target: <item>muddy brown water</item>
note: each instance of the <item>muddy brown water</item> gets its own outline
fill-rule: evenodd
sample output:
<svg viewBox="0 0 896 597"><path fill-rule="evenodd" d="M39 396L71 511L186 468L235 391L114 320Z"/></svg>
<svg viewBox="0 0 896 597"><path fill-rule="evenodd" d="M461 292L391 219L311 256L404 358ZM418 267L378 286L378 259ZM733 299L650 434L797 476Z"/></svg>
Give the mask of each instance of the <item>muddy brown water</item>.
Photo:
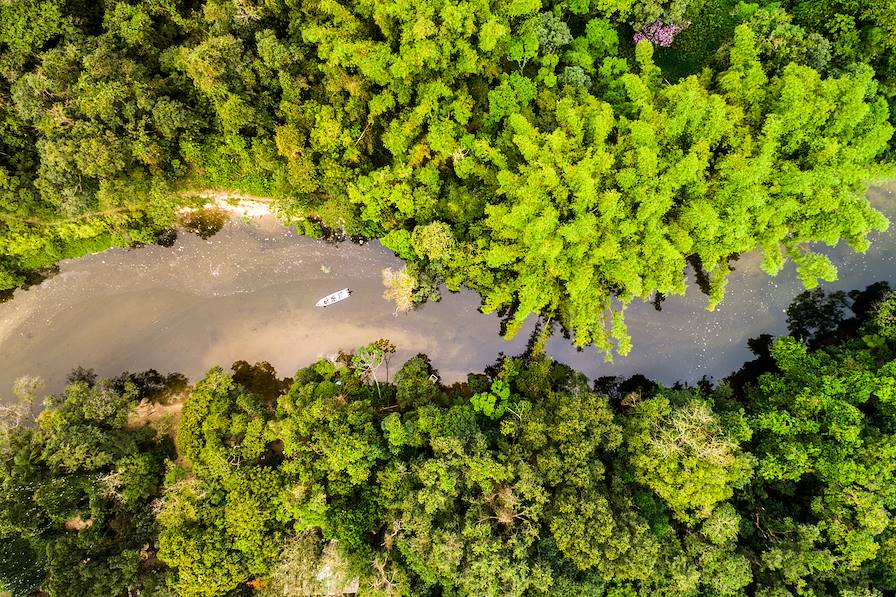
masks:
<svg viewBox="0 0 896 597"><path fill-rule="evenodd" d="M417 352L427 353L445 381L455 381L494 362L497 353L516 354L524 348L534 321L509 342L500 337L498 316L479 313L480 298L474 292L445 293L441 302L427 304L411 313L395 316L393 305L382 298L381 269L401 266L400 260L378 244L331 244L302 237L267 217L249 223L235 218L209 240L183 232L172 247L151 246L128 250L113 250L62 263L58 275L30 289L17 291L12 300L0 304L0 402L11 400L13 380L26 374L43 377L47 393L61 390L68 371L78 366L90 367L105 376L154 368L161 372L180 371L195 380L213 365L229 366L235 360L269 361L284 376L314 361L386 337L399 347L392 369ZM595 349L579 351L558 333L548 343L549 354L591 376L641 374L666 383L724 376L751 358L745 341L762 333L786 333L785 307L802 289L791 264L774 279L759 271L759 255L749 253L736 262L725 300L713 313L705 310L706 300L692 280L686 295L667 298L659 312L649 303L632 304L626 315L634 347L630 356L607 363ZM840 280L822 286L829 290L859 288L878 280L896 281L896 224L885 233L872 235L872 249L859 256L843 245L823 249L840 269ZM896 221L896 186L869 191L874 205ZM313 306L320 297L345 287L353 289L352 298L324 310Z"/></svg>

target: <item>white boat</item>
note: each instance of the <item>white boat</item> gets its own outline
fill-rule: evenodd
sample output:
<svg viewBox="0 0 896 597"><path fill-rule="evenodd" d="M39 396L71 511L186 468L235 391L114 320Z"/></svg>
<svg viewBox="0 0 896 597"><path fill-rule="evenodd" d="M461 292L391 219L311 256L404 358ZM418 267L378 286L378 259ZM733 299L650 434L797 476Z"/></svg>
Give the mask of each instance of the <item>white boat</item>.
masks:
<svg viewBox="0 0 896 597"><path fill-rule="evenodd" d="M321 298L315 305L317 307L326 307L346 299L352 294L349 288L345 288Z"/></svg>

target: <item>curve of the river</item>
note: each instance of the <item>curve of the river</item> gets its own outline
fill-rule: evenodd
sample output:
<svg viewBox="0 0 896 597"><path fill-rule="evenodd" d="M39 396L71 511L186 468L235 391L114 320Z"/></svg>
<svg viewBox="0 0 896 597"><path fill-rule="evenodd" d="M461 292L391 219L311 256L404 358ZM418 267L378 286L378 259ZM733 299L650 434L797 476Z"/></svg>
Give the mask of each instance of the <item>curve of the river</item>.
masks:
<svg viewBox="0 0 896 597"><path fill-rule="evenodd" d="M387 337L399 347L396 363L422 351L428 354L445 381L457 380L492 363L499 352L513 354L522 350L531 331L531 322L510 342L499 337L499 318L478 312L479 298L474 292L445 293L441 302L428 304L408 314L395 316L393 306L382 298L381 269L401 266L400 261L377 243L335 245L302 237L266 217L250 223L235 219L209 240L182 233L173 247L150 246L129 250L113 250L62 263L60 273L36 287L17 291L12 300L0 305L0 403L10 400L13 381L24 374L43 377L47 393L61 390L68 372L81 364L107 376L153 368L162 372L179 371L195 380L213 365L227 366L235 360L270 361L285 376L319 358ZM591 376L641 374L666 383L727 375L751 358L745 341L762 333L786 333L785 308L802 289L791 264L774 279L759 271L759 255L749 254L736 261L724 302L712 313L705 311L705 298L692 282L686 295L667 298L660 313L649 304L632 304L626 315L634 346L631 356L608 363L594 350L578 351L558 334L548 342L549 355ZM840 279L824 289L856 289L878 280L896 281L896 224L883 234L873 235L871 250L859 256L843 245L823 249L840 269ZM873 204L896 222L895 184L869 192ZM346 286L355 291L351 298L326 310L313 307L317 298Z"/></svg>

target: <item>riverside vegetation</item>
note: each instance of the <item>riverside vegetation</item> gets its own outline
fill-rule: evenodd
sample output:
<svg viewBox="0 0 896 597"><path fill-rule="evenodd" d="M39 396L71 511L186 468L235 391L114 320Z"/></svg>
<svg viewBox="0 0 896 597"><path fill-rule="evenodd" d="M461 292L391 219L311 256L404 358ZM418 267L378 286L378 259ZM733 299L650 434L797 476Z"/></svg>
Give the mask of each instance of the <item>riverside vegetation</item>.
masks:
<svg viewBox="0 0 896 597"><path fill-rule="evenodd" d="M373 596L704 595L874 597L896 593L896 298L883 283L852 293L807 292L788 309L790 336L750 341L757 358L723 382L665 388L641 377L593 381L543 356L542 345L556 322L581 344L623 354L630 349L623 313L631 301L684 292L684 268L694 267L711 308L723 299L730 261L746 251L761 250L763 271L774 275L790 259L808 288L837 272L810 244L845 242L859 252L888 222L863 198L869 184L892 176L896 91L896 4L888 0L799 0L747 3L724 0L357 0L0 0L0 290L19 287L59 260L110 247L156 242L197 190L222 189L271 198L275 212L307 234L378 238L408 265L385 274L391 297L404 308L466 285L480 293L484 311L500 311L510 335L532 314L544 324L525 353L446 387L423 354L390 372L391 344L385 339L281 378L266 362L213 369L192 387L183 376L149 371L105 380L82 368L35 414L38 380L24 377L15 388L21 401L0 411L0 590L19 596L268 596L352 592Z"/></svg>
<svg viewBox="0 0 896 597"><path fill-rule="evenodd" d="M191 389L179 375L125 374L110 381L78 369L63 394L50 397L36 421L29 423L30 406L7 411L0 437L0 585L24 596L38 588L49 595L305 595L349 591L367 595L609 595L749 595L882 596L896 590L896 302L886 284L874 284L862 292L803 295L788 309L790 336L751 342L758 357L722 383L664 388L642 378L588 380L539 354L537 337L526 356L502 358L492 367L450 387L442 386L424 354L409 360L388 380L388 360L395 347L384 339L333 361L323 360L281 380L268 364L234 363L231 373L215 367ZM179 400L185 400L178 419L147 416L147 400L174 414ZM19 393L34 396L34 387L24 380Z"/></svg>
<svg viewBox="0 0 896 597"><path fill-rule="evenodd" d="M891 1L799 0L768 4L709 0L400 1L178 0L7 0L0 3L0 289L21 285L30 273L61 259L108 247L150 242L171 225L185 189L226 188L273 197L279 213L309 235L335 230L353 237L378 238L409 264L395 295L404 305L437 297L440 283L454 290L464 285L482 294L484 310L502 312L510 335L533 313L558 322L581 344L624 354L630 349L622 312L629 301L684 292L684 269L689 262L705 276L710 308L722 300L731 257L761 249L769 275L793 259L807 287L836 276L833 266L807 243L845 241L861 252L867 245L866 234L887 224L863 197L869 183L891 171L885 166L892 144L896 8Z"/></svg>

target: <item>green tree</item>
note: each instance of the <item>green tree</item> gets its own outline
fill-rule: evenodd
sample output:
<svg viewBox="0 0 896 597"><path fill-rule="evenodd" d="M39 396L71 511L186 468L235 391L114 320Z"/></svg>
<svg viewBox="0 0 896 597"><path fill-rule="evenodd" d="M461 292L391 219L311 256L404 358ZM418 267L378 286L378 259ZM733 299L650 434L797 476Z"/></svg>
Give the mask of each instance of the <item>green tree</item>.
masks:
<svg viewBox="0 0 896 597"><path fill-rule="evenodd" d="M893 415L893 345L879 334L886 328L872 319L859 333L859 338L839 347L811 352L792 338L779 339L771 348L779 372L764 375L749 397L757 463L754 495L748 502L758 531L771 539L761 547L761 575L768 585L821 594L864 586L868 577L878 589L893 588L892 536L896 497L893 491L894 462ZM892 295L878 311L885 314L893 301ZM759 495L767 496L760 504L756 500Z"/></svg>
<svg viewBox="0 0 896 597"><path fill-rule="evenodd" d="M147 427L129 427L128 415L138 397L135 386L128 383L120 394L108 379L90 383L79 381L69 384L63 393L48 398L34 427L23 421L7 421L0 438L0 536L5 547L2 556L5 563L0 583L24 596L34 585L50 595L125 595L129 592L156 590L164 581L165 569L154 563L157 531L151 503L159 494L163 462L171 449Z"/></svg>
<svg viewBox="0 0 896 597"><path fill-rule="evenodd" d="M166 476L163 500L159 515L159 558L174 570L169 584L180 595L220 595L233 590L256 577L267 574L278 557L280 541L286 532L276 506L282 501L285 484L282 471L266 464L271 452L266 409L260 399L237 384L221 368L213 368L196 386L184 407L177 435L178 451L185 465L172 465Z"/></svg>
<svg viewBox="0 0 896 597"><path fill-rule="evenodd" d="M669 392L640 401L632 409L626 420L626 434L629 460L635 471L635 478L655 491L679 519L690 524L709 518L718 505L732 498L734 491L746 485L752 476L751 458L741 452L740 445L750 437L738 436L737 430L747 428L746 424L732 425L734 433L726 427L707 402L688 393L682 396Z"/></svg>

